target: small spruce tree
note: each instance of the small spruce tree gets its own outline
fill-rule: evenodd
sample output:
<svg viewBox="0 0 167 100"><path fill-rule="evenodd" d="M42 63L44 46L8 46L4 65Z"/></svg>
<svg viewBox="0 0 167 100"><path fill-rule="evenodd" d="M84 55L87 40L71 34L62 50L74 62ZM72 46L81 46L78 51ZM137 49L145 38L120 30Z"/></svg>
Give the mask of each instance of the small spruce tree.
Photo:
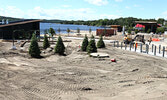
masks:
<svg viewBox="0 0 167 100"><path fill-rule="evenodd" d="M31 57L38 58L40 57L40 52L41 54L38 44L37 39L35 34L33 34L31 39L31 43L29 47L29 53Z"/></svg>
<svg viewBox="0 0 167 100"><path fill-rule="evenodd" d="M60 35L61 29L59 27L57 31L59 32Z"/></svg>
<svg viewBox="0 0 167 100"><path fill-rule="evenodd" d="M43 48L46 49L49 47L50 47L50 43L49 43L47 35L45 33L44 37Z"/></svg>
<svg viewBox="0 0 167 100"><path fill-rule="evenodd" d="M70 30L68 27L67 30L66 30L68 34L69 37Z"/></svg>
<svg viewBox="0 0 167 100"><path fill-rule="evenodd" d="M89 32L91 35L92 30L93 29L89 28Z"/></svg>
<svg viewBox="0 0 167 100"><path fill-rule="evenodd" d="M102 35L101 35L99 40L97 44L97 48L105 48L105 43L104 43Z"/></svg>
<svg viewBox="0 0 167 100"><path fill-rule="evenodd" d="M55 53L58 53L59 55L63 55L65 50L65 47L62 40L61 36L59 36L58 39L57 43L55 47Z"/></svg>
<svg viewBox="0 0 167 100"><path fill-rule="evenodd" d="M92 35L91 39L88 44L87 48L87 52L90 53L97 52L97 49L94 36Z"/></svg>
<svg viewBox="0 0 167 100"><path fill-rule="evenodd" d="M81 29L77 28L77 33L80 34L80 30Z"/></svg>
<svg viewBox="0 0 167 100"><path fill-rule="evenodd" d="M81 46L82 51L86 51L88 44L88 38L86 34L85 37L82 43L82 48Z"/></svg>

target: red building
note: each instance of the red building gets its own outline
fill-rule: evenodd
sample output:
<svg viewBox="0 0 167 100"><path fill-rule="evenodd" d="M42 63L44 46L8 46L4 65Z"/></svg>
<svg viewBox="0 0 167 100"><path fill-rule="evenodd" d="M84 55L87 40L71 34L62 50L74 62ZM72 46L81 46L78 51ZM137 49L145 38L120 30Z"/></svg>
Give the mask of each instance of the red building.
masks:
<svg viewBox="0 0 167 100"><path fill-rule="evenodd" d="M96 35L99 36L101 35L106 36L111 36L116 34L116 30L114 29L106 29L106 31L105 33L105 29L97 29L96 31Z"/></svg>

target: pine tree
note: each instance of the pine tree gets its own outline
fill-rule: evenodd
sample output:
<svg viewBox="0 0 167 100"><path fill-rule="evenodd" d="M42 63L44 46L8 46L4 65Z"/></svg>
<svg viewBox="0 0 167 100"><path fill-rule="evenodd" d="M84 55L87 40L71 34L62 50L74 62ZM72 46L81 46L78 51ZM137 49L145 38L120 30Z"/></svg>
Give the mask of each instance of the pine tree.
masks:
<svg viewBox="0 0 167 100"><path fill-rule="evenodd" d="M49 47L50 47L50 43L49 43L47 35L45 33L44 37L43 48L46 49Z"/></svg>
<svg viewBox="0 0 167 100"><path fill-rule="evenodd" d="M62 40L61 36L59 36L58 39L57 43L55 47L55 53L57 53L61 55L63 55L65 50L65 47Z"/></svg>
<svg viewBox="0 0 167 100"><path fill-rule="evenodd" d="M29 55L30 53L31 57L38 58L40 57L40 52L41 54L38 44L37 39L35 34L33 34L31 39L31 43L29 49Z"/></svg>
<svg viewBox="0 0 167 100"><path fill-rule="evenodd" d="M86 49L88 45L88 38L86 34L85 37L82 43L82 48L81 46L82 51L86 51Z"/></svg>
<svg viewBox="0 0 167 100"><path fill-rule="evenodd" d="M105 48L105 43L104 43L102 35L101 35L99 40L97 44L97 48Z"/></svg>
<svg viewBox="0 0 167 100"><path fill-rule="evenodd" d="M95 41L93 34L91 38L91 39L88 44L87 48L87 52L90 53L97 52L97 49Z"/></svg>

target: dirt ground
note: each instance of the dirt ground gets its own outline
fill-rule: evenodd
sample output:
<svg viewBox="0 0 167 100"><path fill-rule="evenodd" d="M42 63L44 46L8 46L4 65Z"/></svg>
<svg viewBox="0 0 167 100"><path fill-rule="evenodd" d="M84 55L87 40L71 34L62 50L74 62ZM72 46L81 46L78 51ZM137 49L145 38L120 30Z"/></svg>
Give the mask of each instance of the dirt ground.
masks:
<svg viewBox="0 0 167 100"><path fill-rule="evenodd" d="M89 57L86 53L79 51L78 45L81 44L81 40L72 40L72 42L65 43L68 52L66 56L52 55L52 52L48 53L41 51L44 58L40 59L36 59L30 58L27 54L26 50L28 50L29 43L26 43L25 48L22 50L26 52L20 52L20 50L16 50L14 51L10 50L12 43L0 43L0 99L3 100L167 100L167 59L146 55L138 54L134 52L125 51L120 49L114 48L108 45L106 49L98 49L98 52L108 53L111 56L108 58L95 58ZM118 62L110 62L110 58L115 58ZM54 44L51 46L54 47Z"/></svg>

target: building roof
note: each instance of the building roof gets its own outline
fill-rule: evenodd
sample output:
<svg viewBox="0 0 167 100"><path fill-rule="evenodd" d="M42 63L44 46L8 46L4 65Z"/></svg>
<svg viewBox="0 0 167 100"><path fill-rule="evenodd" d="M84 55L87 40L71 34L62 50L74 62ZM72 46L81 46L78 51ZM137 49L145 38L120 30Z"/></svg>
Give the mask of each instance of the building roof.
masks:
<svg viewBox="0 0 167 100"><path fill-rule="evenodd" d="M151 21L135 21L135 23L142 24L157 24L157 22Z"/></svg>
<svg viewBox="0 0 167 100"><path fill-rule="evenodd" d="M12 22L8 24L2 24L1 23L0 28L3 27L11 26L25 24L35 22L40 22L42 20L22 20L18 21Z"/></svg>

